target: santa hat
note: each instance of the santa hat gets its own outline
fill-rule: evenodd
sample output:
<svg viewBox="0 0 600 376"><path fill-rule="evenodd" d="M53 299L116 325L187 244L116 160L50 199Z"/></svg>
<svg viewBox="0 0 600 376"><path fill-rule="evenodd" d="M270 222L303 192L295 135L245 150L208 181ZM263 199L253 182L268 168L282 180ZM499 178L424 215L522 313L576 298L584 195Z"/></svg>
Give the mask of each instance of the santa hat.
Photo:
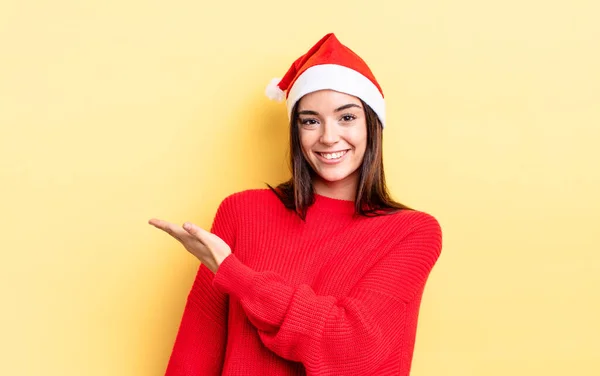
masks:
<svg viewBox="0 0 600 376"><path fill-rule="evenodd" d="M358 97L371 107L378 116L383 127L385 123L385 104L382 90L366 63L355 53L347 47L340 43L333 33L326 35L307 52L295 61L284 76L280 79L273 79L267 88L266 93L269 98L280 101L287 99L288 117L291 117L291 112L297 101L307 94L320 90L329 89Z"/></svg>

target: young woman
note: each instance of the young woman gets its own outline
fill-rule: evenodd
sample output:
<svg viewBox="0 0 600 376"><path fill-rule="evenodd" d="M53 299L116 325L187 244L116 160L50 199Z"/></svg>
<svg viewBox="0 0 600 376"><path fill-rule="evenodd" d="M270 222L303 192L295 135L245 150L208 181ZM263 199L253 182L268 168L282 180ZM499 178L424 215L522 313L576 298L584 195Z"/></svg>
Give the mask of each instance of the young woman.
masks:
<svg viewBox="0 0 600 376"><path fill-rule="evenodd" d="M189 222L181 226L155 219L150 220L151 224L171 235L202 262L189 296L166 373L170 376L181 375L409 375L414 345L419 307L425 283L441 252L441 232L438 222L431 216L396 203L389 197L385 184L382 159L382 131L385 125L385 108L381 89L365 62L332 35L328 34L295 62L281 80L275 80L267 90L271 97L286 97L289 117L292 179L275 187L243 191L227 197L218 208L211 233Z"/></svg>

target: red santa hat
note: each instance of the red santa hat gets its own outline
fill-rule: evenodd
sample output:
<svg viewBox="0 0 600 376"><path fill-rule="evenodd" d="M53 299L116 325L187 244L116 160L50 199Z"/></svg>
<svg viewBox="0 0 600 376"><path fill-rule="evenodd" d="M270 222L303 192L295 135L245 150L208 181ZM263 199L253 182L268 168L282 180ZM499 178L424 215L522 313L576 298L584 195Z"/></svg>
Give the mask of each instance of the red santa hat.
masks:
<svg viewBox="0 0 600 376"><path fill-rule="evenodd" d="M282 78L273 79L266 89L266 93L269 98L280 101L287 99L288 117L291 117L291 112L297 101L307 94L320 90L329 89L358 97L371 107L378 116L383 127L385 123L385 104L382 90L368 66L359 56L347 47L340 43L333 33L326 35L305 54L296 60Z"/></svg>

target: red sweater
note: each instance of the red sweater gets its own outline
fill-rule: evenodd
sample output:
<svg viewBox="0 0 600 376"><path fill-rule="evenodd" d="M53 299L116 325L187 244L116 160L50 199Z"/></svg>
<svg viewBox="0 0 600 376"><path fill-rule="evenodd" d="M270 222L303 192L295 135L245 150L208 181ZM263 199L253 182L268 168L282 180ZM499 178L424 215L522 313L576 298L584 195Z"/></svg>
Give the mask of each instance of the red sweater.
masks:
<svg viewBox="0 0 600 376"><path fill-rule="evenodd" d="M293 375L409 375L414 345L419 307L426 280L441 251L441 228L433 217L422 212L408 210L381 217L353 217L354 203L316 195L316 201L308 210L305 222L281 203L274 193L266 188L235 193L226 198L219 207L211 230L230 245L233 253L224 260L215 275L201 265L189 295L166 374L170 376L183 375L258 375L262 376Z"/></svg>

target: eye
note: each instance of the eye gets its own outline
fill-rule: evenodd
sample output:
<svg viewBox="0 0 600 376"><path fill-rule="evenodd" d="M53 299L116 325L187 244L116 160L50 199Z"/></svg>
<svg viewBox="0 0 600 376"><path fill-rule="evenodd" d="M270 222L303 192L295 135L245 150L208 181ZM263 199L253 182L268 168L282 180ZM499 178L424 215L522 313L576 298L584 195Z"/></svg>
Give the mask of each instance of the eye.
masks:
<svg viewBox="0 0 600 376"><path fill-rule="evenodd" d="M356 119L356 116L352 114L346 114L342 116L341 119L344 122L350 122Z"/></svg>
<svg viewBox="0 0 600 376"><path fill-rule="evenodd" d="M302 119L303 118L299 119L300 124L309 127L313 127L318 124L318 120L317 120L313 118L306 118Z"/></svg>

